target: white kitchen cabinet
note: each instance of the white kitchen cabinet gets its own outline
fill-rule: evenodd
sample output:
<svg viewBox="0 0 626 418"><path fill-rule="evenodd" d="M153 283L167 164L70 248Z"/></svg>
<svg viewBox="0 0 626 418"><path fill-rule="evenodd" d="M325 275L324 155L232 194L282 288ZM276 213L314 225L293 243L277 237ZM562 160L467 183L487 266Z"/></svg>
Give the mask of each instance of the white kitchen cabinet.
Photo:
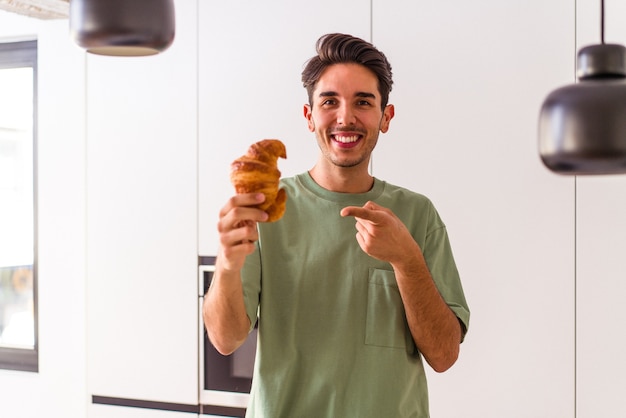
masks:
<svg viewBox="0 0 626 418"><path fill-rule="evenodd" d="M181 0L176 2L176 38L170 49L157 56L124 58L89 55L87 61L87 188L87 311L88 393L92 395L197 405L198 398L197 235L197 175L196 164L197 134L197 1Z"/></svg>
<svg viewBox="0 0 626 418"><path fill-rule="evenodd" d="M626 406L623 401L623 394L626 387L626 363L622 361L626 346L626 339L621 331L623 324L623 301L626 294L626 264L625 260L626 236L626 176L611 176L607 177L582 177L578 179L577 242L577 356L578 418L608 418L626 415Z"/></svg>
<svg viewBox="0 0 626 418"><path fill-rule="evenodd" d="M626 176L581 176L577 178L577 279L577 337L576 341L577 355L577 418L609 418L626 415L626 406L623 401L623 394L626 387L626 365L622 359L626 346L626 338L621 330L623 326L623 300L626 293L626 266L624 252L626 245ZM577 30L579 46L600 43L600 9L598 0L578 0L577 5L578 9ZM623 1L606 0L606 15L605 38L607 43L626 44L626 28L623 24L626 14L626 5Z"/></svg>
<svg viewBox="0 0 626 418"><path fill-rule="evenodd" d="M288 158L277 163L284 177L309 170L316 161L318 150L314 135L308 131L303 114L303 106L308 100L301 82L301 71L306 60L315 54L314 44L320 35L331 32L344 32L370 40L371 5L369 0L352 0L339 2L324 0L304 9L301 3L285 0L244 0L235 2L217 2L201 1L199 11L199 80L199 251L201 255L215 255L217 248L216 226L220 209L234 192L229 180L229 166L232 161L245 153L250 144L266 138L278 138L286 144Z"/></svg>
<svg viewBox="0 0 626 418"><path fill-rule="evenodd" d="M447 226L472 315L469 332L456 365L444 374L429 373L432 415L437 417L534 418L574 417L574 190L574 178L555 176L542 166L537 153L537 116L544 97L558 85L573 82L574 26L574 4L573 0L502 2L493 0L434 2L374 0L373 42L386 52L394 69L395 83L389 102L396 104L396 115L387 134L381 136L373 161L373 174L431 197Z"/></svg>

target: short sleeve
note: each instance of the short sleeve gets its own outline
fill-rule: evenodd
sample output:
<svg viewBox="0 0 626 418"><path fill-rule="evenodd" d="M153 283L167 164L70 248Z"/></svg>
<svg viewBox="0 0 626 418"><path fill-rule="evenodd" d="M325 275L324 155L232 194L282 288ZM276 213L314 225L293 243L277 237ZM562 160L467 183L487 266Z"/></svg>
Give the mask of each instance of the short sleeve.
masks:
<svg viewBox="0 0 626 418"><path fill-rule="evenodd" d="M244 301L247 315L250 320L251 326L250 331L253 329L257 321L261 287L261 273L260 252L258 242L255 251L247 257L241 272L241 276L243 291Z"/></svg>
<svg viewBox="0 0 626 418"><path fill-rule="evenodd" d="M433 279L442 297L450 308L464 325L464 332L469 328L470 311L468 307L457 267L455 262L446 228L440 220L438 214L434 211L433 215L437 218L436 227L428 231L424 245L422 250Z"/></svg>

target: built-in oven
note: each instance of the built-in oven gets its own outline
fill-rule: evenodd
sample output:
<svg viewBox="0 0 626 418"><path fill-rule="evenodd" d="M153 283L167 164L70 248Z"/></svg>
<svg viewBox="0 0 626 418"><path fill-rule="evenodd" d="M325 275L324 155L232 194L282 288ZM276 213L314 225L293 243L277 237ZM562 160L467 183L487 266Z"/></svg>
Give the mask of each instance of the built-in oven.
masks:
<svg viewBox="0 0 626 418"><path fill-rule="evenodd" d="M256 348L257 332L256 328L250 333L246 341L233 354L226 356L221 355L209 341L202 317L202 308L204 297L212 279L215 268L215 256L200 256L198 269L199 275L198 285L199 295L198 311L200 320L199 337L200 369L199 376L201 413L220 416L237 417L243 417L247 406L252 378Z"/></svg>

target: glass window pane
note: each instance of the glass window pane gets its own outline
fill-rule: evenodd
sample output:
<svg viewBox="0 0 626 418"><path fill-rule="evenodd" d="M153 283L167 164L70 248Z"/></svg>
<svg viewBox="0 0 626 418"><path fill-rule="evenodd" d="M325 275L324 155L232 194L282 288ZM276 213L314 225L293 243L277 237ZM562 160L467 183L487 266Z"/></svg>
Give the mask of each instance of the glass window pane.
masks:
<svg viewBox="0 0 626 418"><path fill-rule="evenodd" d="M36 277L35 175L35 135L34 128L35 109L36 51L34 42L22 43L0 44L0 273L0 367L22 370L37 370ZM24 51L30 51L30 56Z"/></svg>
<svg viewBox="0 0 626 418"><path fill-rule="evenodd" d="M34 348L33 271L34 252L33 199L33 68L20 68L0 69L0 89L3 93L0 97L0 336L0 345L5 346Z"/></svg>

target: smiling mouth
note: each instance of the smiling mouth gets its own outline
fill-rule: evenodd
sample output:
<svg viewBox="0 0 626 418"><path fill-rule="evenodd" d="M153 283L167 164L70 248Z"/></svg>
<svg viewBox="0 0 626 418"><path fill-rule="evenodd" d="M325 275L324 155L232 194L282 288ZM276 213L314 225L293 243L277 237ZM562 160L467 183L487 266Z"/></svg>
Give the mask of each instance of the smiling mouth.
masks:
<svg viewBox="0 0 626 418"><path fill-rule="evenodd" d="M358 135L333 135L332 138L336 141L341 143L346 144L357 142L360 138L362 136Z"/></svg>

